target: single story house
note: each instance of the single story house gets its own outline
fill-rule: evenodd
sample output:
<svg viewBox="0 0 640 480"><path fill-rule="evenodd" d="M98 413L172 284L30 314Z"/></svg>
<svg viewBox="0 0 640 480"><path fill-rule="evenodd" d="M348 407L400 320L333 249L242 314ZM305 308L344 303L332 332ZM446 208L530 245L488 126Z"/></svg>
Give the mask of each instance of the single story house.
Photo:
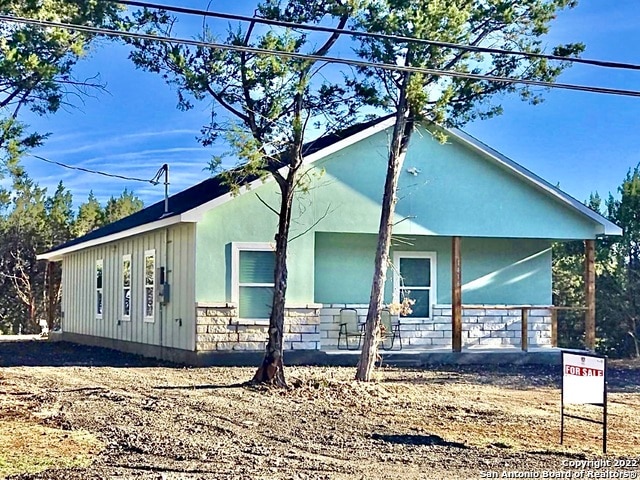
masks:
<svg viewBox="0 0 640 480"><path fill-rule="evenodd" d="M478 347L550 346L552 289L551 246L554 241L585 240L588 246L599 236L622 234L619 227L521 166L461 131L449 130L447 143L440 143L430 133L431 126L422 125L413 136L400 178L394 235L385 301L397 301L406 293L416 301L411 315L399 319L404 349L471 349ZM163 201L40 255L40 259L63 262L62 340L99 345L153 356L196 363L210 352L262 351L265 343L273 282L273 240L278 218L262 202L278 207L277 183L257 180L234 196L219 177L211 178L168 198L168 212ZM336 350L341 308L355 308L362 317L367 313L381 202L393 118L385 117L313 141L305 148L308 188L297 194L292 222L285 331L285 350L329 351ZM522 310L527 312L526 334L520 335Z"/></svg>

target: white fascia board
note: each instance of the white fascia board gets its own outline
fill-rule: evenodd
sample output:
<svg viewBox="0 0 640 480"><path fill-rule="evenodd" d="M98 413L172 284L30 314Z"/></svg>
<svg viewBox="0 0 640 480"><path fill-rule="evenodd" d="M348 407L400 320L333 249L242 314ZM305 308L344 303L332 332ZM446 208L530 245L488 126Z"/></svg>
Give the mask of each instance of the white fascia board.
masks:
<svg viewBox="0 0 640 480"><path fill-rule="evenodd" d="M577 200L517 163L489 147L473 137L458 129L445 130L445 132L454 137L463 143L489 157L494 161L510 170L555 198L572 207L595 222L602 227L596 234L607 235L621 236L623 232L621 228L601 215L586 206Z"/></svg>
<svg viewBox="0 0 640 480"><path fill-rule="evenodd" d="M307 165L317 161L367 138L392 126L395 124L395 117L391 117L362 131L348 137L305 157L303 160L303 164Z"/></svg>
<svg viewBox="0 0 640 480"><path fill-rule="evenodd" d="M344 139L304 157L303 161L303 165L309 165L330 155L369 137L394 125L395 119L392 117ZM183 221L196 222L200 221L205 213L210 210L231 200L235 196L231 193L227 193L190 210L182 214ZM269 175L265 180L258 179L239 189L238 195L242 195L263 184L274 181L273 175ZM283 176L286 176L289 167L285 166L277 171Z"/></svg>
<svg viewBox="0 0 640 480"><path fill-rule="evenodd" d="M64 255L80 250L119 240L139 234L166 227L179 223L183 221L180 215L176 215L171 217L152 222L106 236L79 243L62 249L44 253L36 256L37 260L60 261Z"/></svg>

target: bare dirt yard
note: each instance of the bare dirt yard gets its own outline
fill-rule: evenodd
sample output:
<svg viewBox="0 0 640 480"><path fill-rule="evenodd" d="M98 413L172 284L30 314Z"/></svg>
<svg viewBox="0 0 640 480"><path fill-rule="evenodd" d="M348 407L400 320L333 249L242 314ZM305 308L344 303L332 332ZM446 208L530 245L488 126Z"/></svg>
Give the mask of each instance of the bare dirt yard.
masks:
<svg viewBox="0 0 640 480"><path fill-rule="evenodd" d="M289 367L286 374L292 389L285 391L245 386L254 369L244 368L184 368L107 350L38 341L0 343L0 477L56 479L239 479L394 479L563 478L636 478L640 471L640 362L610 362L608 455L601 455L601 425L568 419L565 446L559 445L560 367L469 366L416 369L381 368L375 383L363 384L353 381L354 368ZM598 418L602 409L591 407L578 413Z"/></svg>

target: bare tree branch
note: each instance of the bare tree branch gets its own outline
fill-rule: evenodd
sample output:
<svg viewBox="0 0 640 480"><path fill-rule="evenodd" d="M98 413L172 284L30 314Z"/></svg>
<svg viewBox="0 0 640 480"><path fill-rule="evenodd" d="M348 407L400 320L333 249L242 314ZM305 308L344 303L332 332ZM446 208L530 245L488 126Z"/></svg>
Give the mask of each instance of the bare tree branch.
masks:
<svg viewBox="0 0 640 480"><path fill-rule="evenodd" d="M333 213L336 209L330 210L331 204L329 204L324 214L316 221L310 226L302 232L299 234L289 239L289 243L304 235L310 231L314 228L324 219L331 213Z"/></svg>
<svg viewBox="0 0 640 480"><path fill-rule="evenodd" d="M262 199L258 193L255 193L256 196L262 204L275 214L278 216L279 216L279 212L268 204L266 201Z"/></svg>

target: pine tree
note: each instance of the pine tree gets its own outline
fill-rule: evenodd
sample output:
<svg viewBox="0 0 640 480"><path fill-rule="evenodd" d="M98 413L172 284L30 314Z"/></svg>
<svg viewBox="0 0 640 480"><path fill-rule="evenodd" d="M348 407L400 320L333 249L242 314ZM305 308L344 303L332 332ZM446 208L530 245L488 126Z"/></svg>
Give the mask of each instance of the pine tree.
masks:
<svg viewBox="0 0 640 480"><path fill-rule="evenodd" d="M396 121L390 143L387 174L383 195L374 273L362 351L356 374L357 380L370 381L376 358L386 272L388 267L399 174L414 130L421 121L433 124L429 132L442 141L447 137L438 127L459 127L472 120L487 118L501 113L503 108L492 100L497 94L518 93L524 100L536 105L542 98L529 88L505 83L432 74L384 70L371 67L360 70L368 78L364 84L370 88L372 80L379 92L378 104L394 110ZM359 19L359 29L377 33L474 46L489 44L494 48L530 52L542 52L543 37L548 31L548 26L558 10L576 5L573 0L376 0L369 3ZM503 54L481 54L454 48L398 41L392 38L383 39L367 37L360 40L359 55L367 61L438 70L537 80L553 82L568 64L560 62L554 65L544 59ZM580 44L557 46L552 53L568 57L580 53L584 47Z"/></svg>
<svg viewBox="0 0 640 480"><path fill-rule="evenodd" d="M287 254L293 202L296 191L304 190L303 147L307 125L316 123L324 131L345 126L353 119L355 111L345 88L322 81L318 75L323 62L288 58L284 56L227 51L203 47L196 48L143 41L134 41L133 61L140 67L163 75L178 91L178 108L191 109L195 102L205 100L212 102L211 123L203 127L200 142L206 146L219 141L226 142L239 164L224 175L228 186L235 192L251 181L273 175L280 192L279 205L268 205L269 210L276 213L274 289L265 356L254 377L254 381L286 386L283 359L283 338L287 276ZM339 33L330 34L316 45L318 38L289 28L260 29L252 23L246 28L230 29L225 40L230 45L255 47L293 53L310 53L324 57L339 39ZM256 14L266 18L299 23L332 24L344 28L359 2L336 0L266 0L258 5ZM133 26L148 32L167 34L172 29L173 19L160 14L145 11L137 14ZM205 28L200 40L212 42L218 40L213 33ZM220 165L220 157L213 159L213 165Z"/></svg>
<svg viewBox="0 0 640 480"><path fill-rule="evenodd" d="M112 196L107 202L104 212L104 218L103 223L108 224L130 215L142 209L144 205L142 200L135 196L134 193L125 188L119 197L115 198Z"/></svg>
<svg viewBox="0 0 640 480"><path fill-rule="evenodd" d="M94 35L67 30L7 23L2 25L2 40L0 44L0 82L2 86L0 93L0 164L3 169L16 167L22 152L41 144L47 135L28 131L26 126L20 120L21 111L26 108L39 115L54 113L62 106L73 106L72 100L85 95L93 88L103 88L94 81L73 78L73 70L77 62L85 53ZM45 2L37 2L29 0L0 1L0 14L45 19L82 25L101 26L113 26L118 17L119 8L116 4L108 2L88 2L76 0L49 0Z"/></svg>
<svg viewBox="0 0 640 480"><path fill-rule="evenodd" d="M105 214L103 209L93 192L94 191L90 191L87 201L81 204L78 209L78 213L72 228L73 237L79 237L99 228L105 224Z"/></svg>

